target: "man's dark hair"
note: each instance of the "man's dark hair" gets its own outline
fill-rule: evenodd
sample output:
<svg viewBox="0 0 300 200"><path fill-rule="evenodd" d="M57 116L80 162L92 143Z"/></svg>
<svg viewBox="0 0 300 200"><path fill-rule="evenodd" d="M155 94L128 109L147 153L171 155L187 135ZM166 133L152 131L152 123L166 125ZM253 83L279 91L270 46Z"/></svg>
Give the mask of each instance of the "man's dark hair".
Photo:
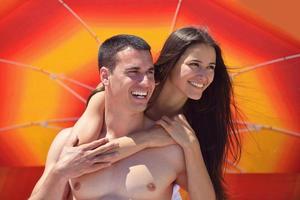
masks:
<svg viewBox="0 0 300 200"><path fill-rule="evenodd" d="M115 67L116 63L116 54L121 51L129 47L130 47L137 50L146 50L150 52L151 48L149 44L143 39L137 36L125 34L120 34L112 37L104 41L100 47L99 46L98 61L98 65L99 71L102 66L108 67L110 71L113 71Z"/></svg>

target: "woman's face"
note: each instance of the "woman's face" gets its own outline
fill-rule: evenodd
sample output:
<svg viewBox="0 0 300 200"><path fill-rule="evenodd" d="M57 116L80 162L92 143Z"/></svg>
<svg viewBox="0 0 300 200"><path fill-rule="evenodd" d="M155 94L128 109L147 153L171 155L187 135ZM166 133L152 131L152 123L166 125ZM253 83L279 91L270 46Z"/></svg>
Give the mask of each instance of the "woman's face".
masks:
<svg viewBox="0 0 300 200"><path fill-rule="evenodd" d="M208 45L204 44L194 44L189 47L180 58L176 64L169 77L170 82L184 95L189 98L196 100L200 99L205 89L210 85L213 80L214 76L214 70L216 66L216 54L214 48Z"/></svg>

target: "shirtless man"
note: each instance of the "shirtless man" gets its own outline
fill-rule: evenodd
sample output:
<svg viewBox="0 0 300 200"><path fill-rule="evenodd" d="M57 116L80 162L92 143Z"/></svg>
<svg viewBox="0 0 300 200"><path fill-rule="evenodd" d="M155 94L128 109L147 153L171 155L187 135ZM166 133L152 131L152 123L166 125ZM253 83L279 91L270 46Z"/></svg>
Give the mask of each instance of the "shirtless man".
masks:
<svg viewBox="0 0 300 200"><path fill-rule="evenodd" d="M73 196L77 199L103 199L108 200L129 199L170 200L172 195L173 184L185 185L184 174L185 170L183 154L180 147L176 145L172 145L161 148L147 149L139 152L132 156L119 161L110 167L70 180ZM155 123L144 115L144 111L155 87L153 61L149 50L138 50L131 46L121 47L115 57L115 62L113 65L103 64L100 70L100 74L102 82L105 88L105 128L100 136L108 138L114 138L127 135L132 132L151 128ZM102 48L110 49L122 42L120 41L132 36L116 36L102 43Z"/></svg>
<svg viewBox="0 0 300 200"><path fill-rule="evenodd" d="M154 72L152 58L150 53L150 49L140 49L133 44L129 45L117 45L127 40L137 40L134 36L122 35L111 38L103 43L101 48L108 53L102 58L102 66L100 70L100 75L105 88L105 122L100 137L113 138L117 138L128 135L129 133L149 129L155 124L149 119L143 113L147 106L148 101L154 89ZM185 171L183 154L180 147L176 145L172 145L166 147L144 150L132 156L117 162L109 168L100 167L100 171L73 178L70 182L74 199L112 199L116 200L121 199L171 199L173 184L177 183L182 186L185 186ZM116 55L110 55L112 48L118 48ZM114 58L112 63L105 63L110 56ZM106 146L105 152L108 149L113 149L114 145ZM95 151L95 143L94 148L90 147L89 151ZM105 158L98 162L105 162Z"/></svg>

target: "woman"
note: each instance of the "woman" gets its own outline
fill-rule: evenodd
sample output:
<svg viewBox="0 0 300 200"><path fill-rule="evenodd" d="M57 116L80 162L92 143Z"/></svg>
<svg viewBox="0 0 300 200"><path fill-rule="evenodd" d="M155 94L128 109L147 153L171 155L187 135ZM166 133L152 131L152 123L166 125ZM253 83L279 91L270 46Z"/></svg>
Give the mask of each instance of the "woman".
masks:
<svg viewBox="0 0 300 200"><path fill-rule="evenodd" d="M226 197L223 185L223 170L228 150L232 153L234 159L238 160L241 151L239 135L233 121L233 112L237 112L233 99L232 86L230 78L223 60L220 48L204 28L188 27L179 29L171 34L165 43L158 59L155 65L155 70L156 81L160 82L156 88L152 97L152 103L148 109L147 114L150 118L156 120L160 119L163 115L173 116L182 112L186 118L188 123L194 131L190 137L196 137L199 144L192 142L194 138L190 139L190 145L193 145L200 150L208 172L213 184L217 199L225 199ZM182 135L171 133L176 128L170 128L170 124L175 125L177 123L171 120L164 116L159 122L170 134L177 143L186 149ZM186 161L189 155L185 153Z"/></svg>

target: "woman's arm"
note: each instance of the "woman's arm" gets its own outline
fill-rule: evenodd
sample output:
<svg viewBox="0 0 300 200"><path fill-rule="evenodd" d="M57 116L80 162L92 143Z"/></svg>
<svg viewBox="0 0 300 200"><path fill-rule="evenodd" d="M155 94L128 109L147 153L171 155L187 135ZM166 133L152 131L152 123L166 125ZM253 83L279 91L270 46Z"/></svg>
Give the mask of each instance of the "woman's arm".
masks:
<svg viewBox="0 0 300 200"><path fill-rule="evenodd" d="M207 170L203 159L198 140L194 132L183 115L179 115L174 118L174 120L170 119L167 117L162 117L157 123L163 127L171 136L182 148L184 153L185 159L185 163L186 169L181 172L178 176L176 182L182 187L188 191L190 199L193 200L205 199L206 200L215 200L216 198L214 188Z"/></svg>
<svg viewBox="0 0 300 200"><path fill-rule="evenodd" d="M175 141L168 135L164 129L158 126L156 126L149 129L137 132L118 138L111 139L111 142L118 143L119 147L116 151L119 153L110 160L113 163L130 156L144 149L149 148L161 147L170 145L175 144Z"/></svg>
<svg viewBox="0 0 300 200"><path fill-rule="evenodd" d="M119 147L117 151L119 153L109 162L115 162L124 158L125 158L146 148L155 147L159 147L174 144L174 140L160 127L157 126L150 129L133 133L129 135L118 138L111 139L111 142L118 143ZM75 125L72 131L72 134L76 134L79 139L79 144L84 144L95 140L99 138L100 134L104 122L104 115L105 97L104 92L99 92L92 96L87 107L85 111Z"/></svg>
<svg viewBox="0 0 300 200"><path fill-rule="evenodd" d="M72 130L72 135L76 135L77 136L79 140L78 145L87 143L98 139L101 131L102 129L104 118L104 113L105 97L104 92L98 92L92 96L83 114L82 115L75 124Z"/></svg>

